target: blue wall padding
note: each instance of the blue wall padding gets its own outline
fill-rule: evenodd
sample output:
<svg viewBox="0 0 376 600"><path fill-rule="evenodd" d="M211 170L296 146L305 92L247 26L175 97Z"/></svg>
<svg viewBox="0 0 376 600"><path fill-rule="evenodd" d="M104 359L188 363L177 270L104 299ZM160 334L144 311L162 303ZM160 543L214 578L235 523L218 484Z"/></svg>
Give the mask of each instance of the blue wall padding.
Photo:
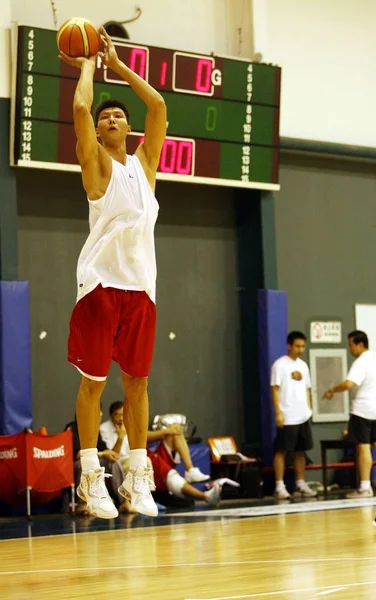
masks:
<svg viewBox="0 0 376 600"><path fill-rule="evenodd" d="M10 435L20 432L23 428L31 426L32 418L31 369L30 330L29 291L29 282L21 281L0 281L0 435Z"/></svg>
<svg viewBox="0 0 376 600"><path fill-rule="evenodd" d="M271 466L273 458L273 448L276 430L274 410L272 404L270 382L271 367L275 360L287 352L286 340L288 331L287 298L287 292L276 290L258 290L258 338L259 360L260 396L261 438L263 457L266 465Z"/></svg>

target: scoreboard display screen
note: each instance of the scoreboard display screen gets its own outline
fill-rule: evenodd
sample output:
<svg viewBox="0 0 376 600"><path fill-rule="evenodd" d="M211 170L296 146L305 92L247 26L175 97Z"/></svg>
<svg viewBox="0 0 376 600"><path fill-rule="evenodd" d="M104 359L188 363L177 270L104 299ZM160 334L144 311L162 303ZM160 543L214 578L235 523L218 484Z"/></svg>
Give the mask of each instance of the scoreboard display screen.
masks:
<svg viewBox="0 0 376 600"><path fill-rule="evenodd" d="M167 134L158 168L157 179L274 190L278 189L279 129L279 115L281 68L243 60L210 55L205 55L137 44L113 38L119 58L161 93L166 103L168 119ZM76 141L73 126L73 97L80 71L59 60L56 42L56 32L33 27L19 26L15 29L11 137L11 165L18 166L73 171L80 170L75 153ZM130 110L132 132L127 139L127 152L132 154L142 140L146 107L124 80L98 61L94 82L94 107L104 100L113 98L124 102Z"/></svg>

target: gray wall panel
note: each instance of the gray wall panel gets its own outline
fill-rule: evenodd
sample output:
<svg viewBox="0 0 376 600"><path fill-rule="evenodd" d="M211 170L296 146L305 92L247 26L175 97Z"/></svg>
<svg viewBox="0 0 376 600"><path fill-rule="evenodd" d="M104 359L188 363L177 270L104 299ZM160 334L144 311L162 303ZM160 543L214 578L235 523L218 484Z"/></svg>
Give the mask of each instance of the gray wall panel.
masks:
<svg viewBox="0 0 376 600"><path fill-rule="evenodd" d="M289 329L301 329L307 333L309 321L318 317L334 317L342 321L345 336L354 326L354 303L376 303L376 171L374 166L355 162L309 157L283 155L281 169L281 191L277 193L275 202L278 279L279 288L288 291ZM338 438L346 423L314 424L315 450L308 454L319 460L319 440L325 438ZM347 345L345 339L341 347ZM353 361L349 355L349 364Z"/></svg>

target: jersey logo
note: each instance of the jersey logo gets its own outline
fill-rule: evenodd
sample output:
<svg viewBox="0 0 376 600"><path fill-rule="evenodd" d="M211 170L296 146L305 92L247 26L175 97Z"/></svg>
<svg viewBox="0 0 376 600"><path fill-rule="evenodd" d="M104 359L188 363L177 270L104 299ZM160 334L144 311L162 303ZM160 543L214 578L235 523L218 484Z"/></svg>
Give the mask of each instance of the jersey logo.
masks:
<svg viewBox="0 0 376 600"><path fill-rule="evenodd" d="M301 381L303 379L303 375L299 371L295 371L291 373L292 380L293 379L297 381Z"/></svg>

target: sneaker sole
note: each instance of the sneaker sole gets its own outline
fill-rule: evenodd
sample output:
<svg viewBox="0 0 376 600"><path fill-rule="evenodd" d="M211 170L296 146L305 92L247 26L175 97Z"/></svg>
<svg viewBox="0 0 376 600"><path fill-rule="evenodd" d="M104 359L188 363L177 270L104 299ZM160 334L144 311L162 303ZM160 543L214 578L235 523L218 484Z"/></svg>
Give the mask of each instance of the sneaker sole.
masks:
<svg viewBox="0 0 376 600"><path fill-rule="evenodd" d="M210 476L206 477L208 478L205 478L197 480L192 480L188 478L185 478L185 481L190 484L200 483L204 483L210 481Z"/></svg>
<svg viewBox="0 0 376 600"><path fill-rule="evenodd" d="M208 501L207 499L207 504L212 508L217 508L220 504L221 498L219 497L215 502L209 499Z"/></svg>
<svg viewBox="0 0 376 600"><path fill-rule="evenodd" d="M118 511L115 506L114 509L111 513L102 511L98 511L92 507L90 501L89 503L85 495L81 490L79 486L77 489L77 494L81 500L82 500L86 503L87 507L87 511L89 512L91 516L94 516L98 518L106 519L110 519L115 518L119 515Z"/></svg>
<svg viewBox="0 0 376 600"><path fill-rule="evenodd" d="M131 508L136 512L143 515L147 516L154 517L158 516L158 509L156 506L154 511L145 509L141 510L136 507L132 505L131 496L129 492L121 485L118 489L118 493L127 500L131 503Z"/></svg>
<svg viewBox="0 0 376 600"><path fill-rule="evenodd" d="M283 497L276 494L273 495L273 496L275 500L281 500L279 501L286 500L290 500L292 499L292 495L290 494L287 496L285 496Z"/></svg>

